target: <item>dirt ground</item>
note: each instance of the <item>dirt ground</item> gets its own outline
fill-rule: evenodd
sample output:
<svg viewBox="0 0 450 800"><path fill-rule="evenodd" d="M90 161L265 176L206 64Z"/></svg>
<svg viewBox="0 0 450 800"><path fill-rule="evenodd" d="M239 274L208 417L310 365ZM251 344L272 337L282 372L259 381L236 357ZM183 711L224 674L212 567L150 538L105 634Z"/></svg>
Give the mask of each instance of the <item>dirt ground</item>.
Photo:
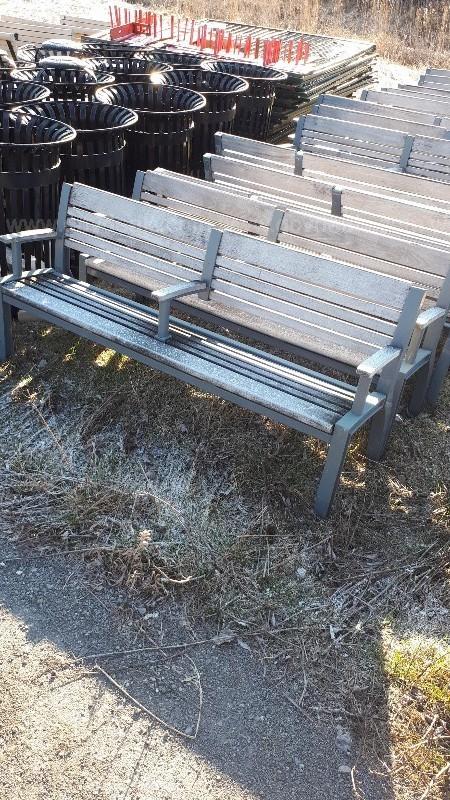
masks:
<svg viewBox="0 0 450 800"><path fill-rule="evenodd" d="M129 606L123 593L100 586L95 567L83 565L79 556L19 557L14 540L0 539L0 683L0 796L12 800L150 800L201 800L344 800L354 797L350 769L359 758L349 734L335 718L329 724L294 707L301 688L292 681L276 679L260 662L246 642L214 643L215 630L191 628L181 607L167 601L145 619L140 608ZM387 784L372 781L362 763L356 769L353 779L370 800L392 797ZM114 688L113 679L152 713L191 738L173 733ZM99 654L147 647L153 650L105 658ZM191 644L183 651L166 649L180 641ZM191 645L198 640L208 640L205 645ZM101 666L109 676L102 674L95 665Z"/></svg>

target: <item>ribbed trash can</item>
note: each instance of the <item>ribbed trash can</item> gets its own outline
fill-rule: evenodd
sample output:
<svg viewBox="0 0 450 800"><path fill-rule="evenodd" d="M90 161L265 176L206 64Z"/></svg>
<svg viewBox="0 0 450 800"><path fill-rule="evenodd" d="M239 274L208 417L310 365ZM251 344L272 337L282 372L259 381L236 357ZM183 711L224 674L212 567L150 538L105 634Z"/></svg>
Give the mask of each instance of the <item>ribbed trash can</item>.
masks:
<svg viewBox="0 0 450 800"><path fill-rule="evenodd" d="M115 79L116 83L127 82L142 82L149 76L156 72L159 73L171 72L173 67L156 59L150 55L141 55L134 57L104 57L94 58L90 57L85 63L96 71L113 75Z"/></svg>
<svg viewBox="0 0 450 800"><path fill-rule="evenodd" d="M50 96L50 92L46 87L41 84L35 83L28 81L19 81L12 79L0 82L0 109L14 108L19 105L23 106L30 103L48 100Z"/></svg>
<svg viewBox="0 0 450 800"><path fill-rule="evenodd" d="M62 101L37 103L16 110L50 118L70 125L77 133L77 137L61 149L61 182L65 181L71 183L77 181L119 194L125 194L125 134L138 120L137 114L129 109L95 102L82 102Z"/></svg>
<svg viewBox="0 0 450 800"><path fill-rule="evenodd" d="M236 112L236 103L240 96L248 90L248 84L246 80L229 74L209 71L196 68L182 68L160 76L154 76L154 80L158 80L162 84L189 88L202 94L206 99L206 106L196 115L195 119L192 151L192 171L199 175L203 175L203 153L214 151L214 134L218 131L232 133Z"/></svg>
<svg viewBox="0 0 450 800"><path fill-rule="evenodd" d="M44 41L41 45L26 44L19 48L17 52L17 63L31 66L40 62L44 58L56 56L67 56L81 58L85 55L83 45L79 42L68 39L52 39Z"/></svg>
<svg viewBox="0 0 450 800"><path fill-rule="evenodd" d="M16 65L14 61L8 53L4 49L0 49L0 70L3 74L5 71L14 69Z"/></svg>
<svg viewBox="0 0 450 800"><path fill-rule="evenodd" d="M58 209L60 176L60 150L75 139L76 133L73 128L59 121L26 113L24 114L3 110L0 115L0 234L9 233L25 230L52 227L55 223ZM6 275L7 267L5 250L2 245L0 252L1 273ZM38 267L42 259L42 251L40 246L34 254L38 260ZM27 248L27 258L29 259L34 248Z"/></svg>
<svg viewBox="0 0 450 800"><path fill-rule="evenodd" d="M114 80L114 76L107 74L95 72L80 59L62 56L43 59L36 68L28 70L14 70L11 75L18 80L29 80L45 85L50 91L52 100L88 101L94 99L95 93L98 88L112 84Z"/></svg>
<svg viewBox="0 0 450 800"><path fill-rule="evenodd" d="M196 67L200 68L205 60L205 56L193 52L180 49L181 50L174 50L156 49L151 51L155 57L166 63L170 64L175 68L192 67Z"/></svg>
<svg viewBox="0 0 450 800"><path fill-rule="evenodd" d="M123 42L99 39L84 39L82 36L82 43L85 54L89 57L106 57L110 58L133 57L137 54L141 55L146 50L144 48Z"/></svg>
<svg viewBox="0 0 450 800"><path fill-rule="evenodd" d="M232 74L243 78L249 83L249 89L246 95L242 95L239 99L234 127L234 133L239 135L264 141L268 138L270 127L271 117L277 86L287 79L287 74L271 68L264 67L247 62L219 60L203 62L203 69Z"/></svg>
<svg viewBox="0 0 450 800"><path fill-rule="evenodd" d="M139 118L136 127L127 132L127 190L131 192L137 170L148 170L160 166L184 173L189 173L191 167L193 131L195 115L205 107L206 99L199 93L186 88L177 88L172 86L156 85L148 81L144 83L124 83L98 90L96 94L97 101L125 107L135 110Z"/></svg>

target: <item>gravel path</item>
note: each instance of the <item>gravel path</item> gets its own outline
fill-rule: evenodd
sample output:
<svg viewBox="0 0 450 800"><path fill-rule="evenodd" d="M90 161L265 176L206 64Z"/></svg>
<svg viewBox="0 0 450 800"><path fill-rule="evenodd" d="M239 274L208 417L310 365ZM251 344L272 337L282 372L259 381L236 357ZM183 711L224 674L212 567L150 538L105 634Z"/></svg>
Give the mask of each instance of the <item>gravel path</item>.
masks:
<svg viewBox="0 0 450 800"><path fill-rule="evenodd" d="M3 688L0 700L0 796L13 800L151 800L197 800L348 800L353 796L350 775L340 769L353 763L353 754L345 754L345 739L334 724L329 726L304 716L282 696L295 689L284 684L277 687L264 675L257 657L237 643L189 648L189 653L168 658L159 650L119 658L98 660L112 678L160 718L190 735L194 733L199 711L199 676L203 696L199 729L196 740L173 734L121 695L110 682L95 669L93 661L75 662L82 655L151 646L151 640L166 643L212 637L213 631L191 629L180 608L169 604L144 621L121 594L101 587L94 573L72 556L15 560L14 542L0 541L0 678ZM357 772L359 784L365 787L369 800L391 796L368 784L368 776Z"/></svg>

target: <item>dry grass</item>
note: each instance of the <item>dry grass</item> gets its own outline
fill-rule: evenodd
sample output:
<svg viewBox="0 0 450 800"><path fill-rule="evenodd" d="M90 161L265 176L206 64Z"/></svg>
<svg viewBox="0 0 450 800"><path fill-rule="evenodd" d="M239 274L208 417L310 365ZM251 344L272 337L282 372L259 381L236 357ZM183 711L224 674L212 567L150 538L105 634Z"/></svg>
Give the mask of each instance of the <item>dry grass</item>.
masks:
<svg viewBox="0 0 450 800"><path fill-rule="evenodd" d="M445 634L448 627L445 580L449 578L449 384L436 414L398 424L385 462L367 465L361 440L354 445L344 471L342 490L330 520L318 521L310 510L325 451L317 442L155 373L127 359L43 325L20 324L16 357L1 370L0 530L13 532L23 546L43 552L57 548L82 550L108 580L126 587L140 602L159 603L169 592L181 595L189 613L234 630L282 673L298 678L298 696L307 713L337 714L358 731L362 749L372 757L375 771L390 775L398 800L443 799L450 716L446 694ZM432 653L438 654L431 671L427 666Z"/></svg>
<svg viewBox="0 0 450 800"><path fill-rule="evenodd" d="M283 0L277 3L267 3L262 0L251 0L244 4L231 0L186 0L175 4L169 0L158 5L192 16L224 19L254 24L294 29L317 33L367 39L375 42L380 55L392 60L413 66L450 67L450 8L447 0L359 0L291 0Z"/></svg>

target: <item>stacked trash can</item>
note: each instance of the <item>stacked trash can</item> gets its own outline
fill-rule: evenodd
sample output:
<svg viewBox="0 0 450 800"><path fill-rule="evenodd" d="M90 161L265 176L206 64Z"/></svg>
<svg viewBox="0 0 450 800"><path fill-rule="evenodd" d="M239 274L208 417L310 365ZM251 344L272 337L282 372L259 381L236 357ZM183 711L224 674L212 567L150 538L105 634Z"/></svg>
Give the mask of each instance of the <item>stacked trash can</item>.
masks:
<svg viewBox="0 0 450 800"><path fill-rule="evenodd" d="M96 72L81 59L65 56L51 56L40 61L34 69L18 69L13 71L12 75L15 79L32 81L46 86L50 91L52 100L69 100L75 102L93 100L98 88L112 84L114 80L114 76L104 73Z"/></svg>
<svg viewBox="0 0 450 800"><path fill-rule="evenodd" d="M3 110L0 115L0 234L9 233L30 229L52 227L55 223L58 209L60 178L60 151L75 139L76 133L73 128L57 120L50 120L45 117ZM6 252L3 246L0 252L1 273L5 274L7 270ZM39 267L43 256L40 247L34 253ZM32 251L28 247L27 258L31 257Z"/></svg>
<svg viewBox="0 0 450 800"><path fill-rule="evenodd" d="M231 74L245 79L249 85L249 89L247 93L239 98L234 128L234 132L239 135L264 141L269 137L271 118L277 87L287 80L287 74L274 69L260 66L250 62L226 60L203 61L204 69L218 72Z"/></svg>
<svg viewBox="0 0 450 800"><path fill-rule="evenodd" d="M60 180L72 183L76 181L120 194L125 192L125 135L138 121L137 113L125 108L89 101L76 102L66 101L35 103L18 110L60 121L69 125L76 131L77 137L61 148L61 173Z"/></svg>
<svg viewBox="0 0 450 800"><path fill-rule="evenodd" d="M188 88L155 84L149 80L139 83L124 83L99 89L95 95L99 102L122 106L135 111L138 117L137 125L127 131L127 189L131 192L137 169L146 170L160 166L188 174L191 168L194 121L197 114L206 107L206 99L201 94Z"/></svg>
<svg viewBox="0 0 450 800"><path fill-rule="evenodd" d="M214 72L197 68L183 68L161 75L158 79L162 84L188 88L200 92L206 99L206 106L195 116L192 152L192 171L198 175L203 176L203 154L214 149L214 134L218 131L232 133L236 112L236 104L243 93L247 92L249 87L246 80L229 74Z"/></svg>

